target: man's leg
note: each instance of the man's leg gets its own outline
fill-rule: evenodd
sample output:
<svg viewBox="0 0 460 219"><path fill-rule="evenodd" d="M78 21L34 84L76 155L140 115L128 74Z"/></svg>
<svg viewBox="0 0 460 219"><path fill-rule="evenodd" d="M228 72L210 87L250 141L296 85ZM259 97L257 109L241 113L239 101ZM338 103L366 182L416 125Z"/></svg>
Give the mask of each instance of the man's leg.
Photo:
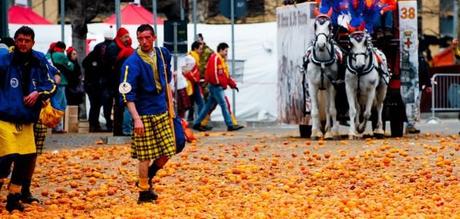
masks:
<svg viewBox="0 0 460 219"><path fill-rule="evenodd" d="M208 113L213 105L217 103L216 102L214 98L212 98L212 95L210 95L203 108L199 113L198 116L194 122L192 128L196 130L203 131L207 131L207 129L201 125L201 123L203 120L208 114Z"/></svg>
<svg viewBox="0 0 460 219"><path fill-rule="evenodd" d="M416 98L415 103L413 104L411 112L407 115L408 123L407 121L406 132L408 134L419 134L420 132L420 130L415 127L415 125L420 116L420 102L421 90Z"/></svg>
<svg viewBox="0 0 460 219"><path fill-rule="evenodd" d="M21 202L26 203L39 202L40 200L33 196L32 195L30 189L31 183L36 164L37 154L30 154L26 155L20 155L26 164L24 165L28 165L24 168L24 174L22 182L21 195Z"/></svg>
<svg viewBox="0 0 460 219"><path fill-rule="evenodd" d="M201 124L200 122L201 126L206 127L208 126L212 112L216 109L217 106L217 102L215 102L211 107L209 111L205 117L201 122Z"/></svg>
<svg viewBox="0 0 460 219"><path fill-rule="evenodd" d="M113 126L113 135L116 136L122 136L123 134L123 128L122 130L123 122L123 116L125 107L123 105L118 97L118 95L115 95L114 113Z"/></svg>
<svg viewBox="0 0 460 219"><path fill-rule="evenodd" d="M102 106L102 100L101 102L102 96L103 95L91 92L86 93L88 94L90 104L89 117L89 124L90 132L96 132L101 130L100 123L99 125L99 120L100 110Z"/></svg>
<svg viewBox="0 0 460 219"><path fill-rule="evenodd" d="M228 110L227 104L225 98L225 94L223 88L222 88L218 86L212 86L210 90L212 97L216 99L216 101L220 107L221 108L223 117L229 131L232 131L237 130L243 128L242 126L237 126L239 125L234 126L232 122L232 119L229 111Z"/></svg>
<svg viewBox="0 0 460 219"><path fill-rule="evenodd" d="M195 84L194 87L194 92L193 94L195 103L196 103L198 110L197 108L197 112L200 112L204 106L204 100L201 91L200 86L199 84Z"/></svg>
<svg viewBox="0 0 460 219"><path fill-rule="evenodd" d="M35 154L17 155L14 162L14 166L9 187L9 193L7 199L6 209L11 212L11 211L16 210L23 211L25 206L20 202L21 196L22 185L26 179L31 178L35 167L36 154Z"/></svg>
<svg viewBox="0 0 460 219"><path fill-rule="evenodd" d="M0 158L0 190L5 183L6 183L7 179L7 178L11 172L11 168L14 160L14 156L16 155L7 155L5 156Z"/></svg>
<svg viewBox="0 0 460 219"><path fill-rule="evenodd" d="M138 183L139 193L138 204L149 202L156 200L158 196L150 189L149 180L149 170L150 160L141 160L143 161L139 161L139 185Z"/></svg>
<svg viewBox="0 0 460 219"><path fill-rule="evenodd" d="M236 126L238 125L238 123L236 119L236 117L233 113L231 109L231 105L229 101L228 96L225 95L225 97L227 108L231 116L232 122L233 125Z"/></svg>
<svg viewBox="0 0 460 219"><path fill-rule="evenodd" d="M384 13L384 25L385 33L384 33L386 37L392 37L393 35L392 30L393 32L393 13L392 11L388 11Z"/></svg>
<svg viewBox="0 0 460 219"><path fill-rule="evenodd" d="M125 107L123 119L123 135L130 136L132 134L133 130L133 123L131 115L128 110L127 107Z"/></svg>
<svg viewBox="0 0 460 219"><path fill-rule="evenodd" d="M21 201L24 203L40 202L40 200L32 195L30 189L32 178L35 168L37 155L42 153L44 149L44 143L46 136L47 127L42 124L38 122L34 124L34 136L37 153L35 154L23 155L26 159L30 159L31 165L30 163L30 168L26 173L24 177L24 179L22 183L21 194Z"/></svg>
<svg viewBox="0 0 460 219"><path fill-rule="evenodd" d="M150 188L154 189L153 188L153 183L152 181L154 177L159 170L163 168L163 167L167 162L169 159L168 157L164 156L162 157L161 157L152 162L153 163L149 166L148 173L148 178L150 186Z"/></svg>
<svg viewBox="0 0 460 219"><path fill-rule="evenodd" d="M104 91L101 92L103 93L102 95L101 102L103 106L103 111L104 117L106 121L106 125L107 131L111 132L113 129L113 122L111 118L112 111L113 105L113 98L110 94L108 90ZM99 114L98 117L99 119Z"/></svg>

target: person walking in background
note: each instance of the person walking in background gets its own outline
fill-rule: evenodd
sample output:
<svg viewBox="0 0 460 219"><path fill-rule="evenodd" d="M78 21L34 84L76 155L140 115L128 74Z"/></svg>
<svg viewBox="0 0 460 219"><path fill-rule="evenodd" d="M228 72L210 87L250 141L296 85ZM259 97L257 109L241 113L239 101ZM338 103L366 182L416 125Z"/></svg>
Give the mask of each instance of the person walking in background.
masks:
<svg viewBox="0 0 460 219"><path fill-rule="evenodd" d="M139 48L126 61L122 67L122 79L119 86L119 91L134 121L134 130L132 148L131 152L132 158L139 160L139 184L138 182L139 194L138 203L151 202L157 199L157 195L153 190L152 179L156 174L176 152L174 135L169 116L167 99L167 83L170 83L172 77L170 67L171 56L169 52L166 48L154 48L154 43L156 36L152 26L143 23L137 30L137 38L139 42Z"/></svg>
<svg viewBox="0 0 460 219"><path fill-rule="evenodd" d="M194 122L193 129L200 131L206 131L207 129L201 125L202 120L207 116L211 109L214 104L218 104L221 108L225 123L228 131L236 131L245 127L238 125L233 125L232 119L225 100L225 95L224 91L228 86L233 89L239 91L235 82L231 77L229 73L228 66L226 62L229 47L227 43L220 43L217 48L217 52L212 54L209 59L206 69L205 79L208 84L209 96L206 102L204 108L200 112L197 119Z"/></svg>
<svg viewBox="0 0 460 219"><path fill-rule="evenodd" d="M107 63L112 69L111 74L109 78L111 79L112 97L115 98L114 110L113 133L114 136L124 136L123 129L123 119L125 108L121 102L118 93L118 84L120 80L121 71L121 67L124 62L135 50L131 47L132 41L130 36L128 30L122 27L117 32L114 42L111 43L107 49ZM127 119L124 120L131 122L131 118Z"/></svg>
<svg viewBox="0 0 460 219"><path fill-rule="evenodd" d="M193 67L189 66L186 68L191 68L186 72L184 72L184 76L185 76L190 87L190 94L189 94L192 106L188 114L188 121L194 121L194 113L196 112L200 112L204 105L204 101L202 91L200 84L201 79L199 70L200 58L201 54L203 53L204 45L202 42L196 41L192 43L191 50L188 54L189 57L193 58L194 62ZM190 61L186 64L192 65ZM196 111L195 110L195 104L196 106Z"/></svg>
<svg viewBox="0 0 460 219"><path fill-rule="evenodd" d="M67 78L68 83L66 89L66 94L67 104L70 105L78 105L82 103L83 101L84 95L85 93L82 82L82 74L80 65L77 59L78 55L76 50L72 47L69 47L66 51L67 56L70 62L72 62L74 67L73 71L69 71L69 75L68 73Z"/></svg>
<svg viewBox="0 0 460 219"><path fill-rule="evenodd" d="M64 42L59 41L51 44L48 52L47 57L52 63L61 73L61 80L58 86L58 90L57 95L61 95L63 96L58 98L63 101L63 105L67 105L67 100L65 95L68 82L67 78L71 73L74 69L74 64L70 61L65 53L66 46ZM54 133L65 133L64 129L63 120L61 120L61 123L55 128L53 130Z"/></svg>
<svg viewBox="0 0 460 219"><path fill-rule="evenodd" d="M24 191L22 185L32 180L32 176L34 172L37 154L34 140L33 123L37 122L42 105L42 100L48 99L51 94L56 91L56 86L50 72L51 67L44 54L33 50L35 34L31 28L26 26L21 26L14 35L15 47L13 52L0 56L0 81L3 86L0 86L0 98L9 97L6 99L1 99L0 112L0 156L2 163L9 159L14 165L9 186L9 192L7 198L6 209L10 212L14 210L24 211L23 203L30 201L30 191ZM0 168L0 172L9 171L9 166ZM0 181L3 185L7 176L3 175Z"/></svg>
<svg viewBox="0 0 460 219"><path fill-rule="evenodd" d="M98 132L105 131L112 132L112 121L111 117L113 104L113 96L109 93L112 93L112 85L109 83L111 75L112 69L107 63L106 56L107 49L113 41L113 33L110 31L106 31L104 35L105 40L95 46L93 50L86 56L82 63L85 73L84 87L89 99L90 104L89 117L89 132ZM103 112L106 123L106 130L102 129L99 122L99 118L101 107L103 107Z"/></svg>

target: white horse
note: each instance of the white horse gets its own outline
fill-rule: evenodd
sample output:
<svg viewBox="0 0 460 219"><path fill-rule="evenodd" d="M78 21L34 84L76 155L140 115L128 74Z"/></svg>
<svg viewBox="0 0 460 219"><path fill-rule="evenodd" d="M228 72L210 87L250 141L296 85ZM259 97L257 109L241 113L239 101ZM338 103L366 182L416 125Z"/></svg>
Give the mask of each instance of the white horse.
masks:
<svg viewBox="0 0 460 219"><path fill-rule="evenodd" d="M315 36L314 45L308 49L304 58L304 67L306 67L308 88L311 99L311 108L312 130L311 139L316 140L321 138L330 139L337 138L339 134L338 131L338 122L336 118L337 114L335 103L336 90L334 86L338 77L338 59L341 54L337 54L339 50L332 40L332 26L330 18L325 15L321 15L316 18L314 25ZM321 120L326 119L325 127L321 127ZM325 118L320 119L320 115L325 115ZM323 131L326 133L323 135Z"/></svg>
<svg viewBox="0 0 460 219"><path fill-rule="evenodd" d="M378 114L376 127L373 132L374 136L380 138L384 136L382 117L383 102L386 94L389 77L387 62L385 55L380 51L373 47L367 34L362 31L355 31L349 35L351 45L351 49L346 62L347 67L345 77L345 81L347 97L349 104L350 127L348 135L350 139L359 138L364 131L367 122L371 115L371 110L374 106Z"/></svg>

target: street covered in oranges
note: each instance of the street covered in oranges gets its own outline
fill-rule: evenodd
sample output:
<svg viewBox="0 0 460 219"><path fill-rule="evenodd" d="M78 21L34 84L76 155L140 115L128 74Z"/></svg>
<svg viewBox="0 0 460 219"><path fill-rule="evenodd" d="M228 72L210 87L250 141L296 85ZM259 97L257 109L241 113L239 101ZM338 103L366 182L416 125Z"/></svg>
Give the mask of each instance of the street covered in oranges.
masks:
<svg viewBox="0 0 460 219"><path fill-rule="evenodd" d="M251 131L233 134L218 132L200 134L198 142L188 144L184 152L177 155L155 176L155 190L160 196L155 203L138 205L136 184L137 178L137 161L129 157L130 145L96 145L70 150L49 151L40 156L32 187L33 193L42 200L42 204L32 204L22 213L16 211L10 214L1 206L0 214L1 218L276 218L361 217L368 218L413 216L451 218L460 217L460 185L459 181L460 139L457 135L425 134L400 138L332 141L313 141L296 137L292 134L282 134ZM3 188L0 202L4 205L6 192Z"/></svg>

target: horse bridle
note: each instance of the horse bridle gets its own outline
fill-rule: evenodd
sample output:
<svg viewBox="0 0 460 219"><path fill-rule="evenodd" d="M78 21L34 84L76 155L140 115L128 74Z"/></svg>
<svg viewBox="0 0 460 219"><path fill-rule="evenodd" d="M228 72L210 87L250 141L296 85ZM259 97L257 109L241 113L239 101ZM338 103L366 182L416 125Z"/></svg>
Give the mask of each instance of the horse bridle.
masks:
<svg viewBox="0 0 460 219"><path fill-rule="evenodd" d="M334 47L332 41L332 39L329 31L329 35L325 33L320 33L316 34L316 30L317 26L316 27L316 22L323 24L327 21L331 22L330 21L332 20L328 17L323 15L322 16L318 16L315 20L315 37L314 44L315 45L317 41L319 36L324 36L326 39L326 44L330 44L330 49L326 49L330 57L330 59L326 60L319 60L316 55L316 51L315 46L313 46L313 50L311 59L314 64L322 66L329 66L333 64L336 60L334 55L333 52ZM331 24L329 24L329 30L331 29Z"/></svg>
<svg viewBox="0 0 460 219"><path fill-rule="evenodd" d="M367 74L371 72L374 68L374 58L372 52L367 43L367 39L364 32L360 31L355 32L350 34L350 38L352 38L359 42L365 41L365 46L367 47L365 52L353 53L351 51L347 57L347 68L350 72L359 77ZM355 68L352 64L352 61L356 61L356 60L358 56L364 56L364 60L367 60L369 57L369 62L367 66L360 69Z"/></svg>
<svg viewBox="0 0 460 219"><path fill-rule="evenodd" d="M311 62L318 66L320 66L321 74L321 83L320 90L324 90L325 89L324 84L324 75L327 75L326 76L331 83L335 86L340 82L333 78L328 74L326 74L324 70L326 66L330 66L333 64L337 61L336 57L334 54L334 45L332 41L332 38L330 34L329 35L325 33L320 33L316 34L315 32L315 36L314 44L316 44L318 37L322 35L326 37L326 44L327 44L331 45L329 49L325 48L330 58L326 60L319 60L316 54L316 46L313 46L313 49L311 59L310 57ZM315 30L316 32L316 23L318 20L320 24L324 24L324 22L329 21L330 21L330 18L325 16L321 16L316 18L315 23ZM331 28L330 23L329 25L329 31Z"/></svg>

